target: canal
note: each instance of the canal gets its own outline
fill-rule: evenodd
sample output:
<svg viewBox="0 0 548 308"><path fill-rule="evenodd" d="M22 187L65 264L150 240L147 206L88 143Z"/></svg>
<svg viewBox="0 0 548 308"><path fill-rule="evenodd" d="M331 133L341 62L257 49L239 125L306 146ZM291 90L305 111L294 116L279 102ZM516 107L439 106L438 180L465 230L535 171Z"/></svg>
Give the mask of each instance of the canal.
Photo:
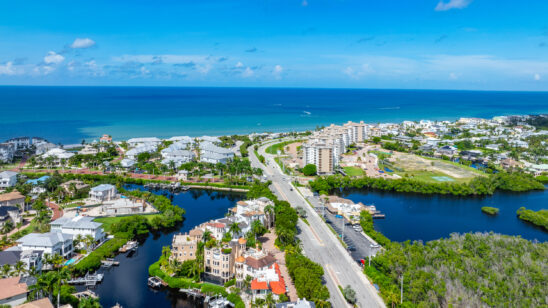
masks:
<svg viewBox="0 0 548 308"><path fill-rule="evenodd" d="M548 241L548 233L538 227L517 218L516 211L522 206L535 211L548 208L548 189L543 191L536 191L524 193L498 192L491 196L477 197L434 196L376 191L366 191L348 190L341 193L342 197L366 204L374 204L382 212L386 214L386 219L375 219L374 224L376 229L393 241L420 240L427 241L447 237L452 233L479 232L492 232L510 235L518 235L529 240ZM492 217L481 212L483 206L497 207L501 210L498 215Z"/></svg>
<svg viewBox="0 0 548 308"><path fill-rule="evenodd" d="M195 307L192 303L184 299L175 291L162 290L158 292L148 288L147 283L149 265L157 261L161 255L162 247L171 245L173 235L180 232L186 232L201 223L211 219L224 217L229 207L233 207L237 201L244 199L245 195L240 193L200 190L193 189L186 192L171 194L166 191L158 190L150 190L154 193L163 194L169 197L173 196L173 204L186 209L185 221L178 229L149 235L139 247L135 254L130 257L123 254L117 256L115 260L120 261L120 266L99 270L105 274L103 282L96 286L93 290L100 298L100 302L103 307L111 307L118 303L124 308L139 307ZM139 189L146 190L142 186L130 185L127 189Z"/></svg>

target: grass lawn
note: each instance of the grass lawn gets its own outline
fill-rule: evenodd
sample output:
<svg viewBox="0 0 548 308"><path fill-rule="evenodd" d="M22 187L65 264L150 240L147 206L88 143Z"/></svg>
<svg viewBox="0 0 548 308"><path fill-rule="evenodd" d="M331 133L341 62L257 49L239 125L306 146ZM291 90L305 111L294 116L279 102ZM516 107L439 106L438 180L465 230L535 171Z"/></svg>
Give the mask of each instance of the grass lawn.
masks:
<svg viewBox="0 0 548 308"><path fill-rule="evenodd" d="M468 182L471 178L455 178L448 175L440 172L420 171L405 171L403 172L397 172L398 175L405 178L413 178L413 179L431 183L441 183L445 182L450 183L464 183ZM454 181L438 181L433 177L444 177L452 179Z"/></svg>
<svg viewBox="0 0 548 308"><path fill-rule="evenodd" d="M102 217L94 219L94 221L98 222L103 224L103 228L106 232L110 232L111 228L111 225L118 222L122 219L130 216L121 216L117 217ZM150 214L148 215L141 215L145 217L150 221L156 216L161 216L161 214Z"/></svg>
<svg viewBox="0 0 548 308"><path fill-rule="evenodd" d="M343 167L343 168L345 172L348 176L360 176L364 175L364 170L358 167L354 167L350 166L351 167Z"/></svg>
<svg viewBox="0 0 548 308"><path fill-rule="evenodd" d="M302 141L300 140L293 140L291 141L287 141L279 143L274 144L270 146L265 149L265 152L271 154L276 155L278 150L283 154L284 152L284 148L288 145L294 143Z"/></svg>

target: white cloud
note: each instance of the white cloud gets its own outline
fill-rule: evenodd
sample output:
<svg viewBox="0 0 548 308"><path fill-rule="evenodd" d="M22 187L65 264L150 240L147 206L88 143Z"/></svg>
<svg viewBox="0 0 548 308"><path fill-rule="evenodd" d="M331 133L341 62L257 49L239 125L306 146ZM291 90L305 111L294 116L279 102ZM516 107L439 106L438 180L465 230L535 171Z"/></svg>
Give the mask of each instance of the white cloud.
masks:
<svg viewBox="0 0 548 308"><path fill-rule="evenodd" d="M281 77L281 75L283 71L283 67L281 65L277 65L274 67L273 74L274 75L276 79L280 79Z"/></svg>
<svg viewBox="0 0 548 308"><path fill-rule="evenodd" d="M452 71L449 75L449 79L453 80L457 80L459 77L459 75L453 72Z"/></svg>
<svg viewBox="0 0 548 308"><path fill-rule="evenodd" d="M537 73L535 74L534 75L534 80L539 81L541 79L541 75Z"/></svg>
<svg viewBox="0 0 548 308"><path fill-rule="evenodd" d="M54 52L55 51L50 51L44 58L44 62L47 64L59 64L65 60L65 57L61 55Z"/></svg>
<svg viewBox="0 0 548 308"><path fill-rule="evenodd" d="M237 62L237 65L236 63L235 68L240 68L244 67L244 64L241 62Z"/></svg>
<svg viewBox="0 0 548 308"><path fill-rule="evenodd" d="M349 76L350 78L355 79L359 79L363 76L374 73L376 71L367 63L365 63L360 66L356 67L349 66L344 69L343 73Z"/></svg>
<svg viewBox="0 0 548 308"><path fill-rule="evenodd" d="M95 45L96 43L92 39L88 38L76 38L74 42L70 45L71 48L76 49L82 49L89 48Z"/></svg>
<svg viewBox="0 0 548 308"><path fill-rule="evenodd" d="M250 77L254 75L254 71L251 68L247 67L246 68L242 73L242 77Z"/></svg>
<svg viewBox="0 0 548 308"><path fill-rule="evenodd" d="M150 63L156 63L160 62L166 64L173 64L198 63L206 63L213 62L218 60L218 58L205 55L175 55L167 54L165 55L124 55L117 57L113 57L113 61L118 62L127 62Z"/></svg>
<svg viewBox="0 0 548 308"><path fill-rule="evenodd" d="M444 0L440 0L440 1L435 8L436 11L445 11L453 9L462 9L467 7L472 1L473 0L449 0L448 2L444 2Z"/></svg>
<svg viewBox="0 0 548 308"><path fill-rule="evenodd" d="M0 75L14 75L17 73L15 67L13 66L13 62L10 61L3 65L0 65Z"/></svg>

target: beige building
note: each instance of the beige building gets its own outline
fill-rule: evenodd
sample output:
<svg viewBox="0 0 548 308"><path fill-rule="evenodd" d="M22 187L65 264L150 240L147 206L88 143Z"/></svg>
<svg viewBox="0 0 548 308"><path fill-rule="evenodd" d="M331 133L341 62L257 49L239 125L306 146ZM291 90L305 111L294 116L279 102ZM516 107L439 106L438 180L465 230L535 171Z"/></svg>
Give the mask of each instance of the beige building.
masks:
<svg viewBox="0 0 548 308"><path fill-rule="evenodd" d="M20 208L24 208L25 196L18 192L19 191L14 191L9 193L0 194L0 206L14 206Z"/></svg>
<svg viewBox="0 0 548 308"><path fill-rule="evenodd" d="M237 240L233 240L227 245L223 245L222 247L204 248L204 261L205 273L211 279L223 284L232 279L235 275L237 266L235 264L236 259L240 260L242 255L246 249L246 241L243 237ZM241 262L237 265L241 268L242 266Z"/></svg>
<svg viewBox="0 0 548 308"><path fill-rule="evenodd" d="M196 258L196 254L198 242L196 238L187 233L182 234L178 234L173 237L171 253L171 258L172 258L182 263L189 260L193 260Z"/></svg>

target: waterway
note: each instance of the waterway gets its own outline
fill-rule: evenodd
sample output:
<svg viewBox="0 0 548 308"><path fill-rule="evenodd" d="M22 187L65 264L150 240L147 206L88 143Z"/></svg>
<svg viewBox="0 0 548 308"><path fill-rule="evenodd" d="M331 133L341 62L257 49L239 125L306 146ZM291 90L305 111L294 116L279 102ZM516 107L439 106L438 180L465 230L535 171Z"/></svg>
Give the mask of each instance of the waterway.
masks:
<svg viewBox="0 0 548 308"><path fill-rule="evenodd" d="M124 308L139 307L194 307L193 303L186 300L176 291L165 290L157 291L148 288L147 283L149 265L157 261L161 255L162 247L171 245L173 235L180 232L187 232L195 226L211 219L223 217L229 207L233 207L237 201L244 199L245 195L240 193L200 190L192 190L174 195L162 190L150 190L154 193L163 194L169 197L173 196L173 204L182 207L186 210L185 220L183 224L174 230L149 235L139 247L135 254L129 257L125 254L118 255L115 259L120 262L120 266L99 270L105 274L104 281L93 289L99 296L102 307L111 307L118 303ZM130 185L127 189L145 189L141 186Z"/></svg>
<svg viewBox="0 0 548 308"><path fill-rule="evenodd" d="M342 197L366 204L373 204L382 212L386 214L386 219L375 219L374 224L376 229L393 241L419 240L426 241L447 237L452 233L479 232L492 232L510 235L518 235L528 240L548 241L548 233L542 229L527 222L518 219L516 212L522 206L535 211L548 208L548 188L547 190L522 193L498 192L491 196L475 197L435 196L374 191L365 191L349 190L342 193ZM501 211L495 216L484 214L480 209L484 206L498 207Z"/></svg>

